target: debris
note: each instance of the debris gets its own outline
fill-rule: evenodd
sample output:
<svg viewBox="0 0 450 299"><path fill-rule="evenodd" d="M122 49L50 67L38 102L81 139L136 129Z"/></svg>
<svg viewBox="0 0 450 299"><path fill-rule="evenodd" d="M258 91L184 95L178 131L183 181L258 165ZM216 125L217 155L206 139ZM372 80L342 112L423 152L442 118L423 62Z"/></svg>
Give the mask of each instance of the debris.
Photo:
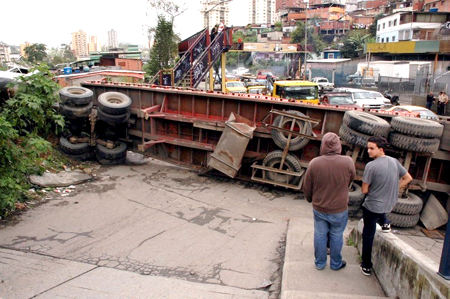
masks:
<svg viewBox="0 0 450 299"><path fill-rule="evenodd" d="M44 187L63 187L75 185L80 184L93 179L93 176L85 173L79 169L72 171L68 172L66 171L62 171L58 173L45 173L41 176L37 175L31 175L29 178L32 184Z"/></svg>
<svg viewBox="0 0 450 299"><path fill-rule="evenodd" d="M268 287L272 285L274 283L271 281L267 281L265 278L262 283L258 286L257 285L257 289L263 289Z"/></svg>
<svg viewBox="0 0 450 299"><path fill-rule="evenodd" d="M430 194L427 202L424 208L421 213L420 218L421 221L428 230L433 230L447 223L448 219L448 215L445 209L436 198L433 194Z"/></svg>

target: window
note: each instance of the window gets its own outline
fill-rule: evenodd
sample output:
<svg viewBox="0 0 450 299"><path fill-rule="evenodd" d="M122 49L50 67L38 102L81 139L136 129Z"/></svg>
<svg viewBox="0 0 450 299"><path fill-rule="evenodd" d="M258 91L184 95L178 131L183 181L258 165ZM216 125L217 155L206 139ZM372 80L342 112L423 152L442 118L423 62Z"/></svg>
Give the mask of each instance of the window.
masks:
<svg viewBox="0 0 450 299"><path fill-rule="evenodd" d="M329 53L328 56L329 59L333 59L334 57L334 53Z"/></svg>
<svg viewBox="0 0 450 299"><path fill-rule="evenodd" d="M377 43L381 42L380 41L380 37L377 37Z"/></svg>
<svg viewBox="0 0 450 299"><path fill-rule="evenodd" d="M391 27L392 21L389 21L388 23L388 27Z"/></svg>
<svg viewBox="0 0 450 299"><path fill-rule="evenodd" d="M395 19L394 22L393 26L397 26L397 19Z"/></svg>
<svg viewBox="0 0 450 299"><path fill-rule="evenodd" d="M386 40L386 42L389 42L389 37L387 37Z"/></svg>
<svg viewBox="0 0 450 299"><path fill-rule="evenodd" d="M381 42L384 43L384 38L382 38Z"/></svg>
<svg viewBox="0 0 450 299"><path fill-rule="evenodd" d="M395 36L392 36L392 42L395 42Z"/></svg>
<svg viewBox="0 0 450 299"><path fill-rule="evenodd" d="M380 24L378 24L377 29L377 31L380 31Z"/></svg>
<svg viewBox="0 0 450 299"><path fill-rule="evenodd" d="M385 23L383 23L383 29L385 29Z"/></svg>

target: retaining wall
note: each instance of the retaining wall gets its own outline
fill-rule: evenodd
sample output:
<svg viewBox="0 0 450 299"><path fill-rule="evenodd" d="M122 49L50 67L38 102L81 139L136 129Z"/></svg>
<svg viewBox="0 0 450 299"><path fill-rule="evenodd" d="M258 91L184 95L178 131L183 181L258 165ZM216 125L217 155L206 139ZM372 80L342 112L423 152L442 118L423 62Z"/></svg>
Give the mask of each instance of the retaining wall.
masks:
<svg viewBox="0 0 450 299"><path fill-rule="evenodd" d="M373 269L386 294L391 297L403 299L419 298L423 299L430 298L450 298L450 282L438 275L439 264L433 261L391 233L385 233L377 232L374 241L372 256L372 260L374 265ZM351 236L356 244L360 253L362 248L362 232L363 224L361 220L355 229L353 229Z"/></svg>

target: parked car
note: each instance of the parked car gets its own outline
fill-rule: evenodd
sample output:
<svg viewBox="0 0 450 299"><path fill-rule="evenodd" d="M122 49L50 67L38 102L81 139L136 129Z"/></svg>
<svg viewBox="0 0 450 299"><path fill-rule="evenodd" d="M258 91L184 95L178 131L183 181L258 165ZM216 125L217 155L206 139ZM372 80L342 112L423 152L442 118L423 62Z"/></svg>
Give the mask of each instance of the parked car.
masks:
<svg viewBox="0 0 450 299"><path fill-rule="evenodd" d="M354 108L361 108L357 105L356 105L350 93L339 92L335 93L334 92L332 93L328 93L323 95L320 101L321 104L325 104L332 105L342 106Z"/></svg>
<svg viewBox="0 0 450 299"><path fill-rule="evenodd" d="M405 106L399 105L401 106L394 106L385 110L385 111L392 112L398 112L407 115L409 114L413 116L417 116L421 118L434 120L438 120L439 119L437 115L435 113L428 109L420 106L404 105Z"/></svg>
<svg viewBox="0 0 450 299"><path fill-rule="evenodd" d="M384 95L379 92L375 91L369 91L375 98L383 101L385 105L385 108L388 108L392 106L391 100L390 99L385 97Z"/></svg>
<svg viewBox="0 0 450 299"><path fill-rule="evenodd" d="M350 93L356 105L357 105L361 108L376 109L380 109L385 108L385 106L384 101L380 99L376 99L372 94L371 91L363 90L364 89L344 88L336 88L332 91L335 92L341 92Z"/></svg>
<svg viewBox="0 0 450 299"><path fill-rule="evenodd" d="M241 81L230 81L225 83L225 92L228 93L247 93L247 89Z"/></svg>
<svg viewBox="0 0 450 299"><path fill-rule="evenodd" d="M328 91L332 91L334 88L334 83L329 82L327 78L323 77L315 77L310 81L317 83L319 86L319 91L321 92Z"/></svg>
<svg viewBox="0 0 450 299"><path fill-rule="evenodd" d="M29 72L31 71L27 68L23 67L16 67L9 69L6 71L0 71L0 102L7 100L10 96L14 92L13 89L8 89L7 84L11 83L20 79L20 76L28 76L33 74L37 72L37 70L33 71L35 72Z"/></svg>

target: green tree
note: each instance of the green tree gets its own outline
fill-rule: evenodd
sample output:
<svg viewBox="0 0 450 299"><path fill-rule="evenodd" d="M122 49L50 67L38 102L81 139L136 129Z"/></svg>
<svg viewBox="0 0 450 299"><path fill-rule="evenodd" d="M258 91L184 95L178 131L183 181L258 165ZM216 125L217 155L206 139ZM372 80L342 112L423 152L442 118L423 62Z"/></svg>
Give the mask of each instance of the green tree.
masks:
<svg viewBox="0 0 450 299"><path fill-rule="evenodd" d="M320 35L314 33L314 31L312 27L308 27L307 32L307 44L312 47L312 52L319 54L322 52L325 47L325 43L321 39ZM295 30L291 33L291 43L297 43L303 45L305 44L305 23L303 22L297 22L296 25L297 26Z"/></svg>
<svg viewBox="0 0 450 299"><path fill-rule="evenodd" d="M344 41L342 48L340 49L342 57L347 58L353 58L362 57L364 56L364 52L365 44L369 43L374 41L374 39L370 34L366 34L356 33L346 38Z"/></svg>
<svg viewBox="0 0 450 299"><path fill-rule="evenodd" d="M282 30L282 22L280 21L276 21L274 25L275 25L275 31L281 32Z"/></svg>
<svg viewBox="0 0 450 299"><path fill-rule="evenodd" d="M32 63L36 63L44 61L44 60L47 56L46 49L46 45L42 44L33 44L24 48L24 50L27 57L27 60Z"/></svg>
<svg viewBox="0 0 450 299"><path fill-rule="evenodd" d="M173 31L173 21L167 20L165 16L159 14L158 19L158 23L156 28L151 28L150 31L154 32L154 43L150 53L150 61L145 67L146 72L150 75L155 75L159 70L166 69L170 68L174 63L178 53L177 38Z"/></svg>
<svg viewBox="0 0 450 299"><path fill-rule="evenodd" d="M174 32L173 27L174 19L188 9L184 5L179 5L169 0L148 0L148 2L153 9L155 9L157 16L157 26L149 29L149 38L154 36L154 41L153 46L150 51L150 58L149 63L144 66L144 69L148 75L155 75L160 70L170 68L175 62L178 56L178 43L180 39Z"/></svg>
<svg viewBox="0 0 450 299"><path fill-rule="evenodd" d="M370 35L375 38L376 37L377 25L377 21L381 18L385 16L382 12L374 17L374 19L373 23L369 26L368 30Z"/></svg>

